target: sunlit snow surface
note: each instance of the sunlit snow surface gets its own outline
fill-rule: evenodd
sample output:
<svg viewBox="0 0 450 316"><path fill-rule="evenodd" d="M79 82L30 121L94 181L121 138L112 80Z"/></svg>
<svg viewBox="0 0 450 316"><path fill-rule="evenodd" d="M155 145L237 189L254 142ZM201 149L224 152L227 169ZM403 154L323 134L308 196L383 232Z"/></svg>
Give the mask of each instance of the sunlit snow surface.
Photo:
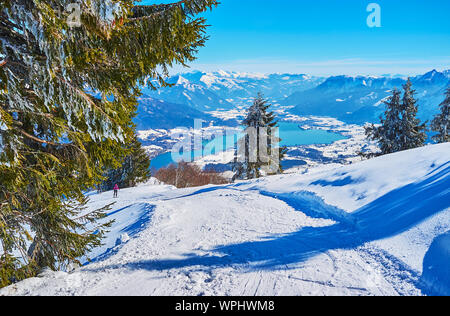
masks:
<svg viewBox="0 0 450 316"><path fill-rule="evenodd" d="M102 247L91 254L94 262L69 273L44 273L41 277L30 279L1 290L0 295L266 295L426 295L449 294L448 233L450 229L450 144L441 144L399 153L345 166L330 165L311 169L306 173L294 173L227 185L177 190L172 187L149 184L121 191L108 218L117 220ZM113 201L112 192L91 196L90 207L97 208Z"/></svg>

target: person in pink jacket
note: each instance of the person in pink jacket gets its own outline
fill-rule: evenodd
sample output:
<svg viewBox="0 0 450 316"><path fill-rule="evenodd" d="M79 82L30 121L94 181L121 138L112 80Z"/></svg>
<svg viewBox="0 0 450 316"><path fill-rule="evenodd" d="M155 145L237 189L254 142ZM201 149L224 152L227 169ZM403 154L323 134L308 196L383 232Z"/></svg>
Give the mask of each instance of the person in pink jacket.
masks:
<svg viewBox="0 0 450 316"><path fill-rule="evenodd" d="M118 196L119 187L118 184L115 184L114 189L114 198L117 198Z"/></svg>

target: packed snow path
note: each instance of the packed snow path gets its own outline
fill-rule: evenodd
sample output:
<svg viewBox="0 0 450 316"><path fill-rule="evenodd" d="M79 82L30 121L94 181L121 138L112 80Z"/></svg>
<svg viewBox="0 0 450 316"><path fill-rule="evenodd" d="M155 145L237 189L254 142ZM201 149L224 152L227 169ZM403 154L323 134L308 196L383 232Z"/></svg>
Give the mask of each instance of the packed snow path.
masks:
<svg viewBox="0 0 450 316"><path fill-rule="evenodd" d="M90 255L95 261L70 273L47 272L37 278L30 279L1 290L0 295L260 295L399 295L450 294L448 231L450 227L450 144L443 144L391 155L344 167L329 166L306 173L277 176L225 186L212 186L194 189L176 190L171 187L146 185L121 191L109 218L117 219L103 247ZM111 192L91 196L90 208L97 208L109 203L112 197Z"/></svg>

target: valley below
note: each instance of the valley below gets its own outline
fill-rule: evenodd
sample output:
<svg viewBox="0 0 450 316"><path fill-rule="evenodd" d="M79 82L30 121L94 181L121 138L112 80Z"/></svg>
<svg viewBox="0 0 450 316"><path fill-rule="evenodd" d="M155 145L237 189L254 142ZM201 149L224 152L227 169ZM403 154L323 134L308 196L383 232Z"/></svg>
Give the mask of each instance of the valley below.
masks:
<svg viewBox="0 0 450 316"><path fill-rule="evenodd" d="M175 75L167 80L175 86L154 91L144 88L136 121L138 129L138 136L152 159L151 169L156 170L179 161L172 153L178 149L179 145L200 136L204 148L184 147L182 160L195 163L203 168L209 168L221 172L227 177L231 177L231 163L234 158L234 147L241 129L239 125L257 94L261 92L272 105L271 109L279 120L281 146L288 146L288 151L282 165L286 172L304 171L311 167L322 164L347 164L361 160L359 153L364 152L372 152L377 149L373 143L368 142L364 134L364 125L368 123L379 123L379 117L384 111L384 103L393 88L401 88L408 78L400 76L338 76L323 78L306 75L280 74L265 75L220 71L212 73L194 72ZM450 71L433 71L411 78L419 99L419 116L422 121L430 120L438 110L438 106L450 81Z"/></svg>
<svg viewBox="0 0 450 316"><path fill-rule="evenodd" d="M298 117L288 116L279 122L281 146L286 146L288 150L286 155L282 162L285 172L295 172L322 164L347 164L361 160L359 153L368 150L376 150L375 146L367 143L363 126L352 124L348 124L332 118L322 117ZM241 129L218 126L211 126L196 130L185 130L184 134L179 136L179 129L167 130L148 130L139 132L139 137L145 148L153 158L151 168L156 170L162 167L166 167L171 164L176 164L173 158L172 149L176 144L182 143L187 138L192 138L197 134L201 134L205 138L214 140L204 141L203 150L190 151L184 154L187 159L202 167L217 170L231 176L231 164L234 159L236 142Z"/></svg>

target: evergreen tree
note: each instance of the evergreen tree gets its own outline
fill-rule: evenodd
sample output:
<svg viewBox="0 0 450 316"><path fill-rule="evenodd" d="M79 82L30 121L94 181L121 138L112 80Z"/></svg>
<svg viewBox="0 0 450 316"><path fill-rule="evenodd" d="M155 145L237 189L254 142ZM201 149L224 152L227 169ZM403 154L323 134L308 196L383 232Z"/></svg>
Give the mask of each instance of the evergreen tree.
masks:
<svg viewBox="0 0 450 316"><path fill-rule="evenodd" d="M169 67L176 63L184 64L193 60L197 49L205 44L205 19L194 16L218 4L215 0L185 0L174 3L145 6L134 6L134 0L79 0L80 12L73 8L73 0L0 0L0 247L0 287L33 274L41 268L63 269L100 243L108 224L96 224L104 215L104 209L85 214L84 207L86 200L82 192L102 182L104 168L118 167L127 153L125 144L130 143L135 133L132 121L136 107L140 84L152 85L152 79L156 79L164 86Z"/></svg>
<svg viewBox="0 0 450 316"><path fill-rule="evenodd" d="M252 179L261 177L261 170L267 175L281 173L283 172L281 162L286 152L286 148L281 148L277 145L282 140L272 133L276 131L277 123L274 113L268 111L271 105L263 97L260 92L255 99L252 106L249 108L246 119L241 124L246 128L244 137L240 141L238 145L240 147L241 153L236 152L235 162L233 168L235 172L234 180L239 179ZM252 143L251 139L255 140Z"/></svg>
<svg viewBox="0 0 450 316"><path fill-rule="evenodd" d="M101 189L109 191L113 189L116 183L121 188L127 188L136 186L136 184L144 182L150 178L151 174L149 169L150 167L150 157L144 149L138 139L135 137L130 145L127 146L130 153L125 159L120 168L110 170L106 172L106 180L101 184Z"/></svg>
<svg viewBox="0 0 450 316"><path fill-rule="evenodd" d="M381 126L376 126L372 124L366 128L366 134L370 139L378 142L380 149L382 155L389 154L401 151L415 148L423 146L426 140L426 135L425 133L426 125L421 123L417 116L418 109L417 102L414 97L415 92L412 88L412 83L408 78L408 82L404 86L404 95L401 99L401 92L396 89L393 90L392 95L385 103L387 107L384 118L380 116Z"/></svg>
<svg viewBox="0 0 450 316"><path fill-rule="evenodd" d="M400 109L401 91L394 89L391 96L385 103L386 106L385 117L380 117L381 126L377 127L373 124L367 127L366 128L366 134L370 139L378 142L382 155L396 152L400 150L398 136L400 133L401 128L400 113Z"/></svg>
<svg viewBox="0 0 450 316"><path fill-rule="evenodd" d="M417 101L414 97L416 91L412 89L412 84L409 78L407 82L403 87L404 92L401 110L401 128L400 132L399 143L400 151L412 149L424 146L427 138L426 132L426 123L422 123L417 117L418 109Z"/></svg>
<svg viewBox="0 0 450 316"><path fill-rule="evenodd" d="M446 97L444 101L440 105L441 112L437 115L435 117L431 124L431 130L438 133L432 139L438 143L450 142L450 138L449 134L450 128L450 86L446 92Z"/></svg>

